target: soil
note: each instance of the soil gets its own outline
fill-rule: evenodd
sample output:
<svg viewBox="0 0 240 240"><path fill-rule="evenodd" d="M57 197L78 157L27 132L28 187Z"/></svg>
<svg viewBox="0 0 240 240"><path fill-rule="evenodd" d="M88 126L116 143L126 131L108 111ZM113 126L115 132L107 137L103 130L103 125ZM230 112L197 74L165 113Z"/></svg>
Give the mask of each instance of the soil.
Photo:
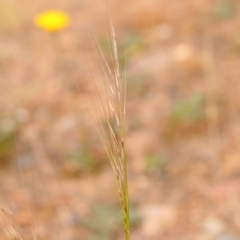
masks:
<svg viewBox="0 0 240 240"><path fill-rule="evenodd" d="M240 81L240 2L233 0L186 0L182 1L146 0L115 0L110 3L111 14L116 31L120 63L127 80L126 139L132 224L131 240L236 240L240 238L240 148ZM14 239L18 227L26 239L34 239L33 234L40 240L124 239L118 195L113 173L95 126L104 119L96 114L92 101L98 98L90 79L102 80L104 76L99 60L102 53L113 70L109 44L108 13L103 1L31 1L1 0L0 7L0 189L0 239ZM60 9L69 15L71 23L67 28L55 33L46 32L34 25L34 19L42 10ZM102 51L98 47L97 40Z"/></svg>

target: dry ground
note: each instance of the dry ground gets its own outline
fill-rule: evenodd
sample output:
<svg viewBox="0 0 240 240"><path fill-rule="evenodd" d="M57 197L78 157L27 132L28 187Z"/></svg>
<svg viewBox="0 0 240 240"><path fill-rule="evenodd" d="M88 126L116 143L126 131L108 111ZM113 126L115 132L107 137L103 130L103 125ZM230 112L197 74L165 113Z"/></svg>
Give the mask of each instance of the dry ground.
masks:
<svg viewBox="0 0 240 240"><path fill-rule="evenodd" d="M186 0L182 1L146 0L114 0L111 7L119 45L120 60L127 78L127 102L126 141L129 170L129 188L133 219L132 240L236 240L240 238L240 115L240 66L240 3L236 0ZM106 18L102 1L33 1L0 0L0 157L1 165L0 198L11 210L15 220L27 239L32 239L32 227L40 239L76 240L81 239L123 239L119 214L117 193L111 169L94 127L97 119L92 117L92 109L89 97L94 98L93 91L87 87L87 82L91 77L90 71L97 80L103 77L97 58L97 51L91 43L91 30L95 34L106 56L107 61L112 61L109 56ZM44 9L61 9L67 12L73 23L66 29L54 35L44 32L33 25L33 18ZM7 239L6 231L12 222L8 218L0 232L2 239ZM2 215L0 223L4 220Z"/></svg>

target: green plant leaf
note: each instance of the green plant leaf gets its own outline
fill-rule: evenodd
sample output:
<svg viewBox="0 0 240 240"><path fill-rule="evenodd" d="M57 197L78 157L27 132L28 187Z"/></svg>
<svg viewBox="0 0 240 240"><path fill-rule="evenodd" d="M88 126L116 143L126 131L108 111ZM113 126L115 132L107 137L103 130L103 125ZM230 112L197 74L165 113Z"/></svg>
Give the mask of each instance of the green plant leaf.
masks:
<svg viewBox="0 0 240 240"><path fill-rule="evenodd" d="M215 12L216 16L220 19L226 19L230 18L234 15L235 11L235 5L233 0L218 0L217 3L215 10Z"/></svg>

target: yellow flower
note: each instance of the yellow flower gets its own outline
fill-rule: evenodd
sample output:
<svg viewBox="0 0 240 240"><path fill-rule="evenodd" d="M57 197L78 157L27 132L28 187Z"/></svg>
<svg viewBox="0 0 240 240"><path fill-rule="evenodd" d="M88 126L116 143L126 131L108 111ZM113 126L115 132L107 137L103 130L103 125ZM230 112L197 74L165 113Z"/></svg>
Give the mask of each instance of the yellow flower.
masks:
<svg viewBox="0 0 240 240"><path fill-rule="evenodd" d="M52 10L50 11L46 11L40 14L35 18L35 25L47 31L51 32L55 32L60 30L66 27L70 24L70 20L68 16L68 15L61 11Z"/></svg>

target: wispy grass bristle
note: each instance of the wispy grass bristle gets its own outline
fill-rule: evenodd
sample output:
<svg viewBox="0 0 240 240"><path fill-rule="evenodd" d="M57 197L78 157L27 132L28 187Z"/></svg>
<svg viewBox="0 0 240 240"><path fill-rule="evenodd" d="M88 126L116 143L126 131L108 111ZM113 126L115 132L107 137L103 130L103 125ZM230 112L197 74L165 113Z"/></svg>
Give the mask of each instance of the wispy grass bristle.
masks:
<svg viewBox="0 0 240 240"><path fill-rule="evenodd" d="M110 42L109 46L112 60L113 71L105 58L96 38L92 32L93 43L98 53L98 57L104 77L104 83L103 81L104 91L100 90L96 79L92 78L95 90L98 97L95 105L96 113L99 114L99 118L106 118L106 127L101 121L101 126L99 132L100 137L106 150L109 159L116 178L120 202L122 208L124 220L125 236L126 240L130 240L129 231L130 226L129 213L128 181L127 170L127 166L124 140L125 134L124 126L126 110L126 81L122 77L119 61L119 57L116 36L111 14L107 0L105 0L106 9L108 21L108 26Z"/></svg>
<svg viewBox="0 0 240 240"><path fill-rule="evenodd" d="M3 229L5 230L5 234L12 240L24 240L24 239L17 224L15 222L10 211L7 207L2 204L0 204L0 216L2 216L3 220Z"/></svg>

